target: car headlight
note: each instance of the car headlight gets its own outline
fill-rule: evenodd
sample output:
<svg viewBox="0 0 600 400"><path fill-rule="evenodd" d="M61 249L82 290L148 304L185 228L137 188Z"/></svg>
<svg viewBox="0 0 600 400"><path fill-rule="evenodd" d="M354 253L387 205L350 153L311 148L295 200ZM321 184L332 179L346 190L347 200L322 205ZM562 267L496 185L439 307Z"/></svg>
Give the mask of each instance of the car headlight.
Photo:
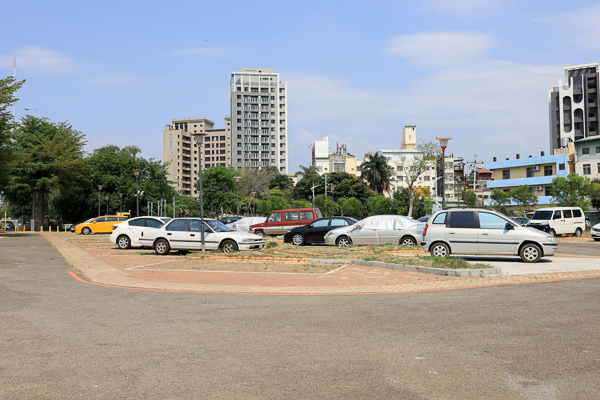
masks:
<svg viewBox="0 0 600 400"><path fill-rule="evenodd" d="M550 235L551 236L547 236L547 241L552 242L556 242L556 238L554 236Z"/></svg>
<svg viewBox="0 0 600 400"><path fill-rule="evenodd" d="M250 238L245 238L241 240L243 241L241 242L253 242L258 241L258 239Z"/></svg>
<svg viewBox="0 0 600 400"><path fill-rule="evenodd" d="M548 221L542 221L538 224L543 225L548 225Z"/></svg>
<svg viewBox="0 0 600 400"><path fill-rule="evenodd" d="M291 232L292 230L293 229L289 229L286 233L286 234Z"/></svg>

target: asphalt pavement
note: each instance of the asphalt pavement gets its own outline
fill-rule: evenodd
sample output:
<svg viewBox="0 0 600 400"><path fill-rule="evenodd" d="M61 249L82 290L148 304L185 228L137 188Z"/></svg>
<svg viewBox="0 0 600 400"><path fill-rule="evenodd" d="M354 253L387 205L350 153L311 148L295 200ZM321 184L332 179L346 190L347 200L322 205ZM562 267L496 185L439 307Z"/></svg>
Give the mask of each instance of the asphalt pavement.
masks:
<svg viewBox="0 0 600 400"><path fill-rule="evenodd" d="M270 398L303 399L314 398L347 399L600 399L600 318L600 278L415 293L351 296L278 296L166 292L92 285L75 280L69 273L76 270L39 234L0 240L0 399L47 399L96 398L107 399L154 398L259 399Z"/></svg>

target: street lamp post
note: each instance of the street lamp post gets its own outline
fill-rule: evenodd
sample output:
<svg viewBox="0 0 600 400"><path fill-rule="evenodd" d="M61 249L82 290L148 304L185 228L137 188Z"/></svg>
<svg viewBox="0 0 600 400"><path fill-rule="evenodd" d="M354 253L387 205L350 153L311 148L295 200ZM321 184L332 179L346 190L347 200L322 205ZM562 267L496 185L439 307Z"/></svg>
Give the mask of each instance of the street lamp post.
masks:
<svg viewBox="0 0 600 400"><path fill-rule="evenodd" d="M446 208L445 199L445 150L447 146L448 142L452 138L448 137L436 137L437 140L439 140L441 148L442 148L442 208L444 209Z"/></svg>
<svg viewBox="0 0 600 400"><path fill-rule="evenodd" d="M97 185L98 191L98 216L102 215L101 214L100 205L101 199L101 195L100 193L103 187L103 185Z"/></svg>
<svg viewBox="0 0 600 400"><path fill-rule="evenodd" d="M106 202L106 215L108 215L109 214L108 209L108 204L109 196L107 196L109 195L105 196Z"/></svg>
<svg viewBox="0 0 600 400"><path fill-rule="evenodd" d="M120 211L122 214L122 199L123 193L119 193L120 201Z"/></svg>
<svg viewBox="0 0 600 400"><path fill-rule="evenodd" d="M334 215L334 190L336 186L332 184L331 187L332 203L332 218Z"/></svg>
<svg viewBox="0 0 600 400"><path fill-rule="evenodd" d="M198 147L199 161L198 167L199 171L199 196L200 202L201 224L200 228L201 232L201 245L202 253L205 253L204 223L203 200L202 174L202 146L204 139L208 134L203 132L195 132L190 134L193 136L197 146Z"/></svg>
<svg viewBox="0 0 600 400"><path fill-rule="evenodd" d="M134 174L136 178L136 216L139 217L139 175L141 170L139 169L133 169Z"/></svg>
<svg viewBox="0 0 600 400"><path fill-rule="evenodd" d="M240 176L236 176L235 178L236 184L236 218L239 218L239 185L241 178Z"/></svg>
<svg viewBox="0 0 600 400"><path fill-rule="evenodd" d="M252 194L253 200L253 216L257 216L254 214L256 214L256 210L255 199L256 192L254 191L250 194Z"/></svg>

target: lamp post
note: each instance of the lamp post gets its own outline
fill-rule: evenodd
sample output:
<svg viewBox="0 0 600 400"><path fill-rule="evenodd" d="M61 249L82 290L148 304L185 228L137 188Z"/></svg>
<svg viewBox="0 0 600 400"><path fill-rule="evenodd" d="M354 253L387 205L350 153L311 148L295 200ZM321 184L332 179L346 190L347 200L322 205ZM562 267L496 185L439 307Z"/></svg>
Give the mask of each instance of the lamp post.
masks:
<svg viewBox="0 0 600 400"><path fill-rule="evenodd" d="M97 185L98 191L98 216L102 215L101 214L100 205L101 199L101 195L100 193L103 187L102 185Z"/></svg>
<svg viewBox="0 0 600 400"><path fill-rule="evenodd" d="M109 196L107 196L109 195L105 196L106 202L106 215L108 215L109 214L108 209L108 204Z"/></svg>
<svg viewBox="0 0 600 400"><path fill-rule="evenodd" d="M122 199L123 193L119 193L120 201L120 211L122 214Z"/></svg>
<svg viewBox="0 0 600 400"><path fill-rule="evenodd" d="M133 169L134 174L136 178L136 216L139 217L139 175L141 170L139 169Z"/></svg>
<svg viewBox="0 0 600 400"><path fill-rule="evenodd" d="M436 137L437 140L439 140L441 148L442 148L442 208L444 209L446 208L445 199L445 150L447 146L448 142L452 138L448 137Z"/></svg>
<svg viewBox="0 0 600 400"><path fill-rule="evenodd" d="M199 172L199 196L200 202L201 224L200 228L201 232L201 245L202 253L205 253L204 223L203 200L202 174L202 146L204 139L208 134L203 132L195 132L190 134L194 137L194 139L198 148L199 160L198 168Z"/></svg>
<svg viewBox="0 0 600 400"><path fill-rule="evenodd" d="M336 186L332 184L331 187L332 203L332 218L334 215L334 190Z"/></svg>
<svg viewBox="0 0 600 400"><path fill-rule="evenodd" d="M236 218L239 218L239 185L241 178L240 176L236 176L235 178L236 184Z"/></svg>
<svg viewBox="0 0 600 400"><path fill-rule="evenodd" d="M255 206L255 198L256 192L254 191L252 192L251 192L253 199L253 216L255 216L256 207Z"/></svg>

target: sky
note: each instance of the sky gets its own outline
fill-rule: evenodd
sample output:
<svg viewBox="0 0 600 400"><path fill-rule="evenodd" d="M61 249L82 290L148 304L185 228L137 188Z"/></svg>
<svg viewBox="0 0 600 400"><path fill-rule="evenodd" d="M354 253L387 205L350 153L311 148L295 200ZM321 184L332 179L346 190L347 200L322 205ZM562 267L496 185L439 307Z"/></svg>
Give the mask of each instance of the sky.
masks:
<svg viewBox="0 0 600 400"><path fill-rule="evenodd" d="M438 136L452 137L445 153L479 162L549 153L548 90L559 85L566 65L600 61L600 5L597 1L437 0L405 1L300 1L296 2L198 1L23 1L3 2L2 39L0 43L0 77L13 76L13 58L17 58L17 79L27 79L17 96L16 118L29 114L59 122L67 122L86 135L88 152L108 144L140 146L143 157L162 161L162 131L173 119L204 117L215 121L215 128L224 128L224 117L230 114L230 73L245 67L273 68L288 85L289 174L311 164L311 143L328 135L332 151L336 142L347 143L349 152L361 160L366 152L400 147L402 126L417 125L417 138L432 142Z"/></svg>

